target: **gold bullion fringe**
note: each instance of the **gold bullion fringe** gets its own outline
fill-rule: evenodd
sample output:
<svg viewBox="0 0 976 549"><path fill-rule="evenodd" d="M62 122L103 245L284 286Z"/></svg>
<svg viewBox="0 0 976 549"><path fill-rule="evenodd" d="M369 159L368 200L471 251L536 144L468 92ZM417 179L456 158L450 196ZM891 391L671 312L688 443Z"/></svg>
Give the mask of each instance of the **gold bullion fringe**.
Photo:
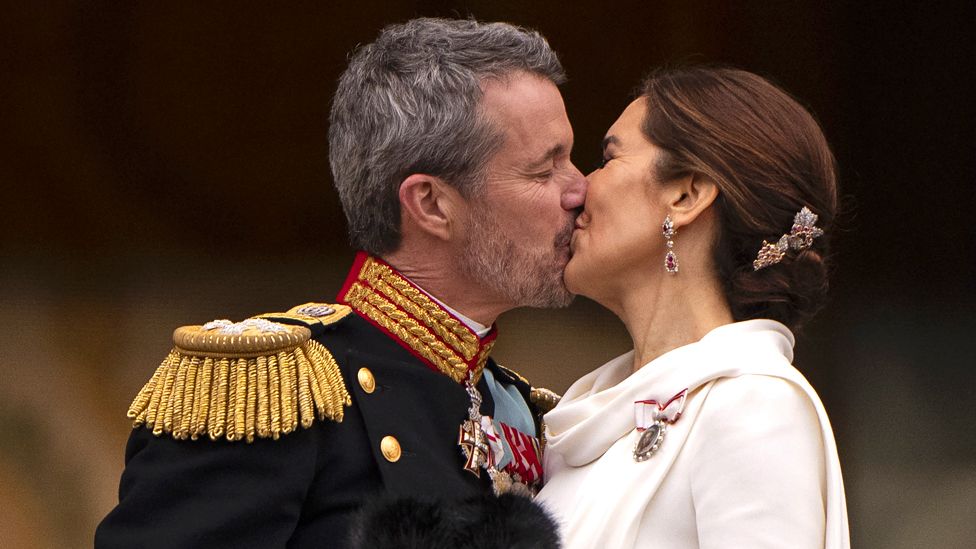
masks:
<svg viewBox="0 0 976 549"><path fill-rule="evenodd" d="M278 438L297 429L311 426L315 418L342 422L345 406L351 405L351 398L345 386L337 363L329 350L312 339L293 349L251 358L226 358L193 356L174 348L135 398L128 411L134 428L144 425L156 435L169 434L175 439L197 439L205 435L214 440L224 438L230 441L245 440L250 443L256 438Z"/></svg>

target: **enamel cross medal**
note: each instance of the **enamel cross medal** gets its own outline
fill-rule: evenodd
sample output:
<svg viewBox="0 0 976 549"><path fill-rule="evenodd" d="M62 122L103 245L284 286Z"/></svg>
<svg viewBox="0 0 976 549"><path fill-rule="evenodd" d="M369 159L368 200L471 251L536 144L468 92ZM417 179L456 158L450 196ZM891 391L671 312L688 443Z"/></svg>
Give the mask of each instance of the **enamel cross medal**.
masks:
<svg viewBox="0 0 976 549"><path fill-rule="evenodd" d="M486 425L491 430L491 424L485 425L484 418L480 413L480 408L482 397L474 385L471 374L465 384L471 403L468 419L463 422L460 428L458 442L462 449L466 458L465 469L479 477L482 468L490 469L494 466L493 454L490 447Z"/></svg>
<svg viewBox="0 0 976 549"><path fill-rule="evenodd" d="M668 425L672 424L680 418L688 389L684 389L662 405L655 400L644 400L635 402L635 426L640 435L635 445L633 455L635 462L641 462L647 460L655 454L663 441Z"/></svg>

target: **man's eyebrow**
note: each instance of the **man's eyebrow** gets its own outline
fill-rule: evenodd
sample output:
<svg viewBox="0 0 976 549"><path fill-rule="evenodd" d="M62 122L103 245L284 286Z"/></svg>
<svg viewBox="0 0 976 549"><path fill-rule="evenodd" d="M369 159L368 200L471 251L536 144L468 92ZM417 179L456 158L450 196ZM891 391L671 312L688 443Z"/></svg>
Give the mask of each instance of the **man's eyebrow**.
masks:
<svg viewBox="0 0 976 549"><path fill-rule="evenodd" d="M606 135L602 142L602 148L605 149L612 144L618 146L620 145L620 140L614 135Z"/></svg>
<svg viewBox="0 0 976 549"><path fill-rule="evenodd" d="M533 166L540 166L549 163L552 159L562 155L567 152L564 144L556 144L547 151L544 155L540 156L537 160L532 163Z"/></svg>

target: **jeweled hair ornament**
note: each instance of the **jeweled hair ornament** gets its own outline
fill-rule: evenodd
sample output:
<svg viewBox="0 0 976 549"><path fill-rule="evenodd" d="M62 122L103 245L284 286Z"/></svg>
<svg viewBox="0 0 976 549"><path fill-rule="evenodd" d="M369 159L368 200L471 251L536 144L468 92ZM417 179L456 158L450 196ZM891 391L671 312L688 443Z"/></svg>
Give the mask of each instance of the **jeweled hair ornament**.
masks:
<svg viewBox="0 0 976 549"><path fill-rule="evenodd" d="M764 240L756 259L753 263L754 271L779 263L789 249L802 250L810 247L813 243L814 239L823 235L824 231L814 225L819 217L804 206L795 216L793 225L789 233L782 235L777 242L771 243Z"/></svg>

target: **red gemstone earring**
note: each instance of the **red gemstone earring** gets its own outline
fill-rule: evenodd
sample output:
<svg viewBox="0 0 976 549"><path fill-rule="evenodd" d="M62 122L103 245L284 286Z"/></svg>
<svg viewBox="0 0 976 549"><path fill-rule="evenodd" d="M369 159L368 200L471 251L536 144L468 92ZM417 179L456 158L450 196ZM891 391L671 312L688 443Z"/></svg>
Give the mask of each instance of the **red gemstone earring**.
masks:
<svg viewBox="0 0 976 549"><path fill-rule="evenodd" d="M662 226L662 232L667 241L666 243L667 251L664 264L666 272L670 274L677 274L679 269L676 256L673 249L674 244L673 239L677 232L669 215L667 215Z"/></svg>

